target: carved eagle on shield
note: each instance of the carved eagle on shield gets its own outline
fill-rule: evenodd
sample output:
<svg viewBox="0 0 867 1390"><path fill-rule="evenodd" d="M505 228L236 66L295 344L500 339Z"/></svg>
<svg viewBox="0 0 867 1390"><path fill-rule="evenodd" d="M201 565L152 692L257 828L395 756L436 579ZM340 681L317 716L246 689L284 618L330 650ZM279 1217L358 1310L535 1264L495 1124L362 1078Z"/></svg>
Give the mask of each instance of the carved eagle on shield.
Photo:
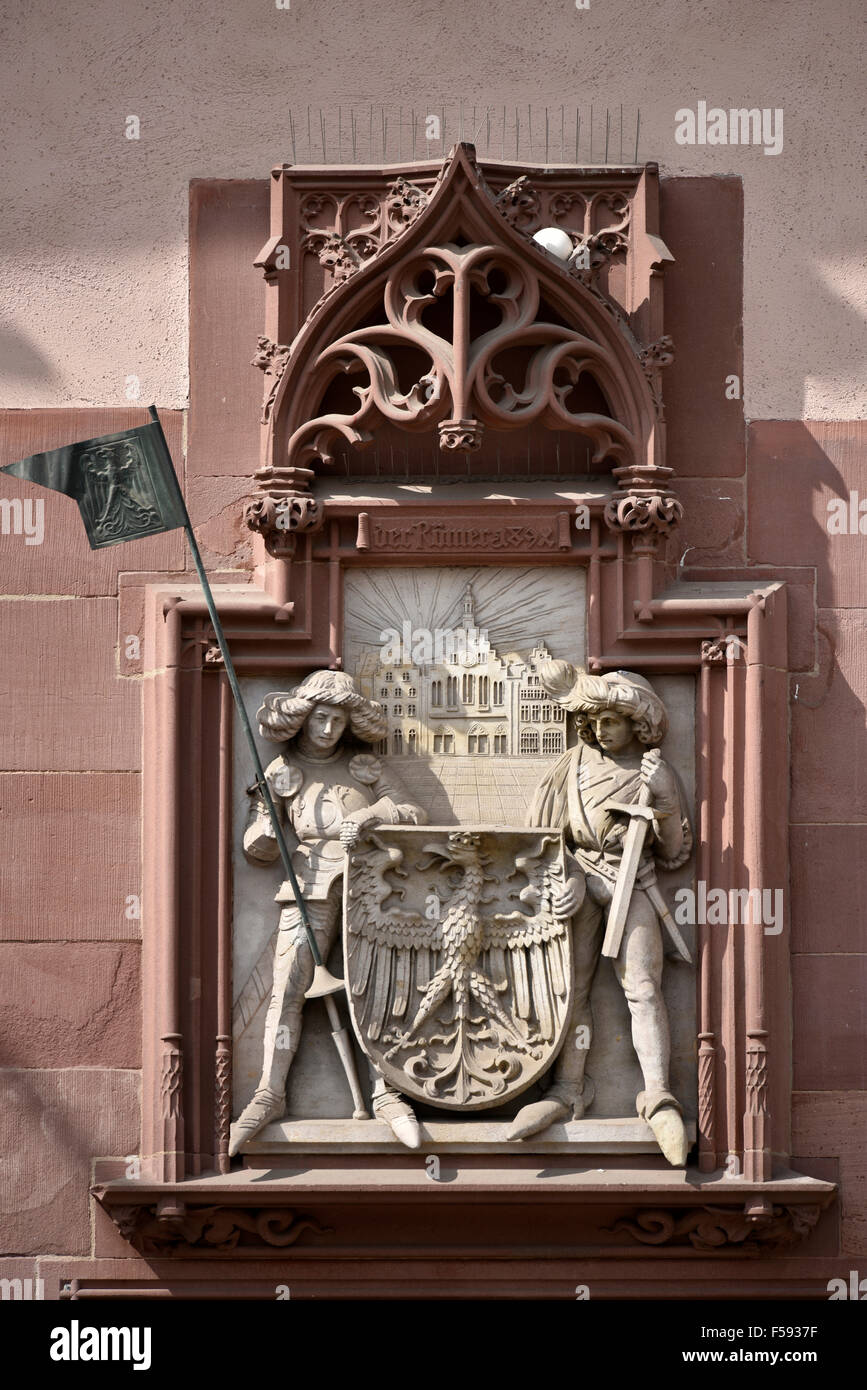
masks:
<svg viewBox="0 0 867 1390"><path fill-rule="evenodd" d="M382 1074L405 1094L435 1106L471 1111L497 1106L526 1089L550 1064L562 1043L571 1004L572 980L570 923L553 915L553 893L566 881L560 831L480 828L381 826L356 844L347 857L344 903L344 951L350 1013L360 1044Z"/></svg>

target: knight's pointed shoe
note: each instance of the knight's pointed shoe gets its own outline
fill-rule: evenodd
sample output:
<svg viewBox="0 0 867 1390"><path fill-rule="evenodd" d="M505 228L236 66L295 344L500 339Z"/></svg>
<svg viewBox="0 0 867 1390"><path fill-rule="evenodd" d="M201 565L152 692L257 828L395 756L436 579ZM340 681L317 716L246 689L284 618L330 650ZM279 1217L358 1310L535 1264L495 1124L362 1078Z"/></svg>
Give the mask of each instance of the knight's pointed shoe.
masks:
<svg viewBox="0 0 867 1390"><path fill-rule="evenodd" d="M396 1090L388 1089L373 1097L372 1104L373 1118L387 1123L398 1140L410 1149L420 1149L422 1141L421 1130L411 1106Z"/></svg>
<svg viewBox="0 0 867 1390"><path fill-rule="evenodd" d="M566 1122L570 1114L571 1106L560 1099L549 1097L522 1107L509 1126L505 1136L508 1141L521 1140L541 1132L554 1123Z"/></svg>
<svg viewBox="0 0 867 1390"><path fill-rule="evenodd" d="M641 1091L636 1098L636 1106L639 1117L649 1124L664 1156L671 1165L678 1167L685 1165L688 1148L688 1143L679 1102L670 1091L663 1089Z"/></svg>
<svg viewBox="0 0 867 1390"><path fill-rule="evenodd" d="M664 1156L672 1166L681 1167L685 1165L688 1151L688 1143L686 1131L681 1115L674 1106L667 1105L658 1109L647 1120Z"/></svg>
<svg viewBox="0 0 867 1390"><path fill-rule="evenodd" d="M231 1125L228 1152L230 1158L236 1156L242 1145L257 1134L271 1121L282 1117L285 1107L285 1099L283 1095L265 1088L259 1088L236 1121Z"/></svg>
<svg viewBox="0 0 867 1390"><path fill-rule="evenodd" d="M571 1118L580 1119L595 1097L595 1085L589 1075L585 1074L581 1091L566 1082L556 1082L551 1086L543 1099L523 1107L513 1119L506 1133L506 1140L521 1140L541 1132L556 1123L565 1123Z"/></svg>

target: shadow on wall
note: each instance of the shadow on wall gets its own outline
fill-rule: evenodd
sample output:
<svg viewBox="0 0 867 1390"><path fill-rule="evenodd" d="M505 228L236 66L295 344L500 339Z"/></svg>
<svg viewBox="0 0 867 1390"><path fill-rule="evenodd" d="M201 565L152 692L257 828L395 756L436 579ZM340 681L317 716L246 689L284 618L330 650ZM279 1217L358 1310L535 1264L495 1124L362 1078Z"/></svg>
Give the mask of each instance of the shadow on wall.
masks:
<svg viewBox="0 0 867 1390"><path fill-rule="evenodd" d="M0 326L0 370L14 380L35 382L50 386L59 387L63 380L62 374L51 360L43 354L27 335L8 326Z"/></svg>
<svg viewBox="0 0 867 1390"><path fill-rule="evenodd" d="M864 609L867 595L867 482L863 463L867 446L867 422L814 423L762 421L750 428L748 559L767 567L803 567L814 572L817 641L812 669L792 682L793 821L867 821L867 732L863 693L852 687L863 674Z"/></svg>

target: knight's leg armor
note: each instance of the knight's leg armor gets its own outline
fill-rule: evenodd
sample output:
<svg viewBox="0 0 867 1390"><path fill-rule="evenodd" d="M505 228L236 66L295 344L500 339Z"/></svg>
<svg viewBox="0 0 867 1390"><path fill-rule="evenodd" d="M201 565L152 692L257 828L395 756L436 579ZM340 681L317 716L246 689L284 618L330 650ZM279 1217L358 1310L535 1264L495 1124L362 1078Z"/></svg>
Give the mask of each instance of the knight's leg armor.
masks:
<svg viewBox="0 0 867 1390"><path fill-rule="evenodd" d="M253 1137L272 1120L281 1118L285 1111L285 1091L289 1070L301 1037L304 996L313 979L314 963L298 908L293 904L284 908L281 914L274 960L274 974L271 998L265 1021L263 1071L254 1096L231 1127L229 1153L233 1157L244 1142ZM322 959L326 959L333 940L340 906L340 894L333 894L324 902L307 902L307 912Z"/></svg>

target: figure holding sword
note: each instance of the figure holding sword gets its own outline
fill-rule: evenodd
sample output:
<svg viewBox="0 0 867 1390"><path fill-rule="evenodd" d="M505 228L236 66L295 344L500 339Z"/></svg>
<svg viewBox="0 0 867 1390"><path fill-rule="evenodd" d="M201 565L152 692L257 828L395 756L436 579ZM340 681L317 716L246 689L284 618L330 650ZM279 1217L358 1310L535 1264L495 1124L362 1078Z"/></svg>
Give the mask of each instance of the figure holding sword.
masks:
<svg viewBox="0 0 867 1390"><path fill-rule="evenodd" d="M572 870L556 907L557 915L572 918L575 994L569 1033L554 1069L554 1081L543 1100L524 1106L512 1123L508 1137L520 1140L571 1117L580 1118L594 1097L584 1068L592 1034L590 992L601 955L610 956L630 1009L633 1042L645 1083L636 1100L638 1115L649 1123L665 1157L676 1167L686 1163L687 1144L681 1106L669 1087L670 1038L668 1016L662 992L663 924L681 958L691 959L656 883L656 869L671 870L687 862L693 846L685 802L675 773L657 751L669 727L664 705L644 677L624 670L589 676L563 661L549 661L540 668L541 683L553 698L576 714L581 742L558 759L537 789L527 817L528 824L564 829Z"/></svg>

